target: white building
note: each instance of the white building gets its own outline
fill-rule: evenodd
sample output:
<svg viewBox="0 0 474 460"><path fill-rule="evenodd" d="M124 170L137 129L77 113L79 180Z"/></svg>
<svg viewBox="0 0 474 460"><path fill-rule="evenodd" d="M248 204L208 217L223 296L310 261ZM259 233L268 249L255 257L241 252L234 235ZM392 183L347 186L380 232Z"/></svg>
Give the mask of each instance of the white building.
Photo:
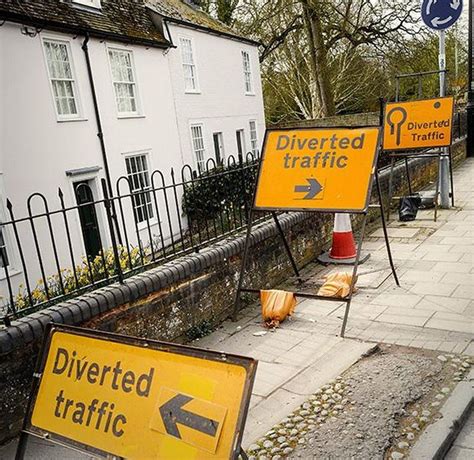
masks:
<svg viewBox="0 0 474 460"><path fill-rule="evenodd" d="M179 172L186 162L200 171L210 158L221 162L229 155L258 150L263 137L264 119L257 44L242 37L189 4L190 0L151 0L147 4L140 0L26 0L15 2L0 2L0 219L5 223L11 219L5 202L8 197L16 219L28 216L28 197L39 192L46 198L50 211L60 209L58 187L62 191L65 208L103 198L101 180L105 179L110 194L117 195L117 181L121 176L120 193L129 193L127 179L133 191L150 186L154 169L168 174L171 168ZM14 291L28 279L32 289L39 278L69 267L83 255L96 256L101 246L108 246L110 242L104 207L100 204L67 211L72 254L61 212L50 217L56 248L52 245L47 219L34 219L34 230L29 219L17 225L20 252L13 226L3 227L0 243ZM143 195L123 199L123 213L118 215L121 238L133 245L146 245L149 239L167 239L177 231L176 221L181 211L175 208L171 228L161 223L164 205L163 198ZM40 195L30 199L32 214L43 212L44 204ZM7 300L6 271L0 267L2 294ZM43 257L40 264L37 257L37 244ZM153 180L159 186L159 175L154 175Z"/></svg>
<svg viewBox="0 0 474 460"><path fill-rule="evenodd" d="M176 52L169 52L169 65L176 107L177 123L185 162L203 167L209 158L219 161L224 159L230 154L234 155L257 151L265 129L264 121L258 50L255 43L235 36L234 32L219 23L211 23L207 15L200 14L179 0L162 1L158 0L151 0L150 8L161 14L167 25L165 35L177 48ZM185 78L174 78L184 74Z"/></svg>

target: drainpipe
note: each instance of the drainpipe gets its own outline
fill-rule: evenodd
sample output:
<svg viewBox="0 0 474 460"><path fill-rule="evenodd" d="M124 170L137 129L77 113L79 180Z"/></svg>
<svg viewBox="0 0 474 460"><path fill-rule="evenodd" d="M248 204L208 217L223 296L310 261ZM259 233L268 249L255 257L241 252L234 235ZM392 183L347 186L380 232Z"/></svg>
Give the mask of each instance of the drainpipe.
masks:
<svg viewBox="0 0 474 460"><path fill-rule="evenodd" d="M90 87L92 94L95 116L96 123L98 132L97 131L97 136L99 139L104 167L109 196L113 196L112 185L106 150L102 128L102 126L98 104L94 81L92 71L88 47L89 37L86 33L82 46L85 56Z"/></svg>
<svg viewBox="0 0 474 460"><path fill-rule="evenodd" d="M93 102L97 129L97 136L99 139L101 150L102 158L104 166L105 176L109 197L112 198L113 194L112 184L106 149L104 139L100 114L91 65L88 46L89 38L90 40L89 34L86 34L81 47L84 52L87 68L88 75ZM117 234L120 245L121 243L121 238L118 224L114 204L112 200L112 217Z"/></svg>

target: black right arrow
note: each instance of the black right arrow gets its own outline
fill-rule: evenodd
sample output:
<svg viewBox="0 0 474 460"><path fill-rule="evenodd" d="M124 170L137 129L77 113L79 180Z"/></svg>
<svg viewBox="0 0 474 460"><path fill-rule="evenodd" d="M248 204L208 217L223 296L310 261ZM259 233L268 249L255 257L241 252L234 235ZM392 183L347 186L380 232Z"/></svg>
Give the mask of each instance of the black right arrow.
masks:
<svg viewBox="0 0 474 460"><path fill-rule="evenodd" d="M308 193L301 199L303 199L307 200L312 199L321 191L323 187L321 185L316 179L312 178L309 178L305 180L307 180L309 185L296 185L294 191L298 193L304 192Z"/></svg>
<svg viewBox="0 0 474 460"><path fill-rule="evenodd" d="M159 409L165 428L168 434L180 439L181 437L177 424L183 425L208 435L215 436L220 422L215 421L185 410L182 407L194 398L182 394L178 394L162 405Z"/></svg>

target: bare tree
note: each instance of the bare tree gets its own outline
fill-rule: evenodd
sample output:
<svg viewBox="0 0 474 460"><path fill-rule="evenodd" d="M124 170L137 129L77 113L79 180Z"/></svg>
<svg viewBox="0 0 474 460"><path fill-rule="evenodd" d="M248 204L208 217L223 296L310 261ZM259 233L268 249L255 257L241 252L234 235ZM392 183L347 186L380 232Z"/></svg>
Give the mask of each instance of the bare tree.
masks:
<svg viewBox="0 0 474 460"><path fill-rule="evenodd" d="M357 110L374 109L379 96L391 91L390 80L396 72L407 68L407 60L403 58L410 48L418 49L418 44L429 43L431 36L423 27L419 17L419 2L402 0L202 0L209 2L212 13L238 29L245 35L261 42L260 55L267 113L272 121L302 118L314 118Z"/></svg>

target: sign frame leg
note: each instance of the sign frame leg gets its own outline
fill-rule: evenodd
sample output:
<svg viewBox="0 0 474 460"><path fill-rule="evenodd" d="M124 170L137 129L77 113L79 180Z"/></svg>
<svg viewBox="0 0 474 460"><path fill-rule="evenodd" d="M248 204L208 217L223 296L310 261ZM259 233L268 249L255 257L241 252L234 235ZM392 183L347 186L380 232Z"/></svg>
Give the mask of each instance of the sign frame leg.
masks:
<svg viewBox="0 0 474 460"><path fill-rule="evenodd" d="M285 236L284 232L278 219L278 217L275 211L272 211L271 213L281 238L289 259L296 277L299 283L303 283L295 260L292 254L291 249Z"/></svg>
<svg viewBox="0 0 474 460"><path fill-rule="evenodd" d="M447 150L449 162L449 173L450 177L451 195L451 202L453 208L455 206L454 189L453 165L452 158L452 152L451 145Z"/></svg>
<svg viewBox="0 0 474 460"><path fill-rule="evenodd" d="M400 287L399 279L398 278L393 260L389 239L388 234L383 203L378 170L376 170L375 175L375 181L378 197L380 214L383 230L386 248L389 261L394 279L398 287Z"/></svg>
<svg viewBox="0 0 474 460"><path fill-rule="evenodd" d="M235 295L232 317L232 321L236 322L237 318L237 314L239 310L240 302L240 296L242 289L243 282L243 278L245 273L245 269L248 257L248 253L250 244L251 232L253 224L253 206L249 211L248 218L248 222L245 243L243 256L239 274L239 278L237 288Z"/></svg>
<svg viewBox="0 0 474 460"><path fill-rule="evenodd" d="M392 202L393 192L393 176L395 164L395 159L392 155L390 167L389 181L388 188L388 195L387 216L387 220L390 220L391 202Z"/></svg>
<svg viewBox="0 0 474 460"><path fill-rule="evenodd" d="M440 179L439 181L440 175L441 153L438 153L437 164L437 176L435 190L435 194L434 203L435 207L434 214L434 222L437 222L437 218L439 206L440 198Z"/></svg>
<svg viewBox="0 0 474 460"><path fill-rule="evenodd" d="M23 460L25 455L29 434L22 430L20 434L19 441L16 452L15 456L15 460Z"/></svg>
<svg viewBox="0 0 474 460"><path fill-rule="evenodd" d="M367 210L364 214L364 216L360 232L359 239L357 246L357 250L356 257L353 268L352 273L352 277L348 295L345 300L346 302L346 306L343 321L341 326L340 337L344 338L348 319L352 298L356 282L356 278L361 254L362 250L362 244L364 237L366 225L368 218L368 214Z"/></svg>
<svg viewBox="0 0 474 460"><path fill-rule="evenodd" d="M413 193L412 187L410 174L409 169L409 158L405 157L404 160L405 165L406 175L408 186L409 195L412 195Z"/></svg>
<svg viewBox="0 0 474 460"><path fill-rule="evenodd" d="M42 344L36 362L33 375L33 379L25 413L15 456L15 460L23 460L30 435L27 430L27 422L28 414L30 414L33 406L33 396L37 393L46 359L46 346L50 332L54 324L55 323L48 323L45 328Z"/></svg>
<svg viewBox="0 0 474 460"><path fill-rule="evenodd" d="M249 458L247 454L243 448L241 447L240 446L240 451L239 456L240 456L242 460L248 460Z"/></svg>

